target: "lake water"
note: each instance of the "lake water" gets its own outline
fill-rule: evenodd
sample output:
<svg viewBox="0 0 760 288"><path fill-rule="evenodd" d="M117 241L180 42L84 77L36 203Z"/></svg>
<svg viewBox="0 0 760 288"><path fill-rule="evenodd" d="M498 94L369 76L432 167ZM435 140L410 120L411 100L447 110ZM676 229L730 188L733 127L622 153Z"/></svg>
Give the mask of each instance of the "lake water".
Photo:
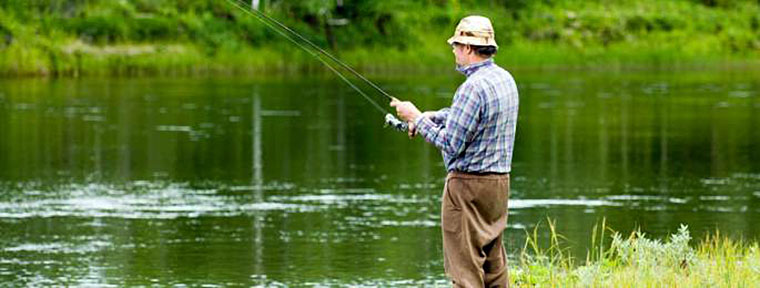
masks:
<svg viewBox="0 0 760 288"><path fill-rule="evenodd" d="M30 79L0 79L0 282L15 286L128 286L351 286L410 287L444 285L439 221L440 199L445 173L440 154L428 143L382 127L383 115L334 77L271 76L267 77ZM637 227L655 237L664 237L686 223L696 239L716 229L735 238L758 239L760 230L760 145L760 71L660 71L606 72L560 71L551 72L514 71L522 97L513 165L509 217L505 240L512 262L519 256L527 231L553 218L567 245L578 257L585 257L593 226L605 218L609 227L626 234ZM463 77L451 72L440 75L372 77L393 95L416 102L424 111L446 106Z"/></svg>

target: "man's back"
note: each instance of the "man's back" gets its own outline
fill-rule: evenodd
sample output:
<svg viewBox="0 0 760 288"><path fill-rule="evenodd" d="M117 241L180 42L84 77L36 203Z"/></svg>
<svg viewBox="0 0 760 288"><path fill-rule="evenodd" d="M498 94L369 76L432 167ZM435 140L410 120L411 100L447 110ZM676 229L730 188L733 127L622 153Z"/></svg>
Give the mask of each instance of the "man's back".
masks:
<svg viewBox="0 0 760 288"><path fill-rule="evenodd" d="M458 121L456 115L461 113L473 115L475 123L470 127L465 127L463 143L464 149L458 154L443 152L448 171L509 173L511 169L511 161L515 134L519 100L518 90L510 73L495 64L489 59L483 63L479 63L460 71L468 76L467 80L461 85L454 97L450 114L456 116L447 118L447 126L451 128L462 127L462 123L449 123L449 121ZM476 111L466 111L473 108Z"/></svg>

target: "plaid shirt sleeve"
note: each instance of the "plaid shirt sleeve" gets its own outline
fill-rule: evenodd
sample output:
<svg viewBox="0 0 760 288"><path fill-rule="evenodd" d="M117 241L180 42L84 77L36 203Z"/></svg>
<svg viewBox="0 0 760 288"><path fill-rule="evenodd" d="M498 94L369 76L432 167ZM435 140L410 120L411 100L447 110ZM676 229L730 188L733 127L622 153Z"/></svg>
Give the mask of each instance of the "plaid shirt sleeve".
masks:
<svg viewBox="0 0 760 288"><path fill-rule="evenodd" d="M438 125L444 124L448 117L450 113L450 108L446 107L448 108L443 108L439 110L434 112L430 119L432 122Z"/></svg>
<svg viewBox="0 0 760 288"><path fill-rule="evenodd" d="M457 92L454 97L452 105L449 109L443 109L438 111L435 116L447 117L438 123L432 119L419 116L414 120L417 133L422 136L425 140L449 155L458 155L464 151L466 145L474 136L480 113L480 98L474 85L464 84Z"/></svg>

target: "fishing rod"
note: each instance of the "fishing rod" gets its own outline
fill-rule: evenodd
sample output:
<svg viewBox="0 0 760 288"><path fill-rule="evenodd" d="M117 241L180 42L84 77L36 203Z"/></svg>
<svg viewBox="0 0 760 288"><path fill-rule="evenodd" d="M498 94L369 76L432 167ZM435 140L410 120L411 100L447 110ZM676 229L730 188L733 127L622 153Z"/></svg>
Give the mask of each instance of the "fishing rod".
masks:
<svg viewBox="0 0 760 288"><path fill-rule="evenodd" d="M391 100L398 100L386 92L349 66L287 26L262 12L255 9L246 9L247 3L245 5L241 4L240 0L226 0L232 5L247 14L253 16L265 25L314 57L323 64L343 81L362 96L380 112L385 114L385 127L389 126L401 132L407 131L408 124L398 119L373 100L362 90L349 80L340 72L323 58L316 53L297 41L291 36L281 30L284 30L290 33L309 45L309 46L347 70Z"/></svg>
<svg viewBox="0 0 760 288"><path fill-rule="evenodd" d="M264 18L274 23L281 28L291 33L297 37L301 40L305 42L310 46L329 58L334 61L347 70L365 82L385 96L391 100L398 100L379 87L373 82L369 80L349 66L323 49L292 29L273 18L266 14L256 9L252 9L254 13L258 14Z"/></svg>

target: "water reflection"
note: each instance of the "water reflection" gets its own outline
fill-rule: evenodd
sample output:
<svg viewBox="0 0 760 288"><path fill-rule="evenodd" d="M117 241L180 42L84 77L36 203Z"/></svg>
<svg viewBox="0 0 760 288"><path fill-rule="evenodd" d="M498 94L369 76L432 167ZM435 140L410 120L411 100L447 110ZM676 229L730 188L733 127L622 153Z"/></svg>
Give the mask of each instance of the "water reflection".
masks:
<svg viewBox="0 0 760 288"><path fill-rule="evenodd" d="M445 174L438 152L420 140L409 142L405 135L382 129L382 116L334 79L158 79L118 79L0 80L0 274L0 281L21 285L165 285L362 286L429 286L444 283L440 251L439 200ZM531 229L548 216L558 219L557 227L582 258L594 224L606 216L609 226L625 232L638 225L651 235L662 236L686 222L696 237L717 228L728 235L760 236L753 222L760 214L760 152L754 148L760 137L754 128L760 121L759 77L750 73L730 74L690 72L673 74L629 73L617 75L593 73L578 76L516 73L522 96L506 242L512 258L523 245L524 229ZM446 76L384 79L382 84L394 95L417 102L424 110L445 106L460 79Z"/></svg>

